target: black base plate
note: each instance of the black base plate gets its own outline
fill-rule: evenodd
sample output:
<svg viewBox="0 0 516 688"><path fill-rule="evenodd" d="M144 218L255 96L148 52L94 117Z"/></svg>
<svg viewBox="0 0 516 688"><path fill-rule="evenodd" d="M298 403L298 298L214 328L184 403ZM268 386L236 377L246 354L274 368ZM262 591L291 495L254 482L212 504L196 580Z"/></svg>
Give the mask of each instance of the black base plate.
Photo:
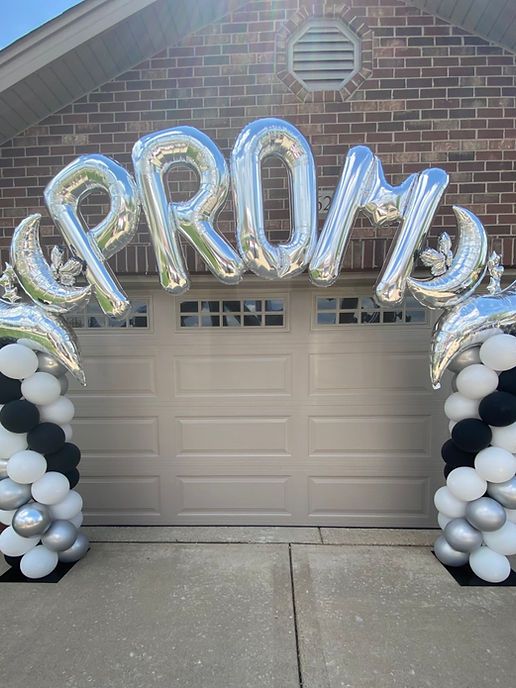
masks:
<svg viewBox="0 0 516 688"><path fill-rule="evenodd" d="M0 576L0 583L51 583L58 583L73 567L77 562L71 563L59 563L54 570L50 574L43 578L37 579L30 579L24 576L18 568L14 567L10 568Z"/></svg>
<svg viewBox="0 0 516 688"><path fill-rule="evenodd" d="M494 583L486 581L478 577L472 570L468 564L460 567L452 567L444 565L437 557L435 557L439 562L457 582L461 587L516 587L516 572L512 570L508 578L500 583Z"/></svg>

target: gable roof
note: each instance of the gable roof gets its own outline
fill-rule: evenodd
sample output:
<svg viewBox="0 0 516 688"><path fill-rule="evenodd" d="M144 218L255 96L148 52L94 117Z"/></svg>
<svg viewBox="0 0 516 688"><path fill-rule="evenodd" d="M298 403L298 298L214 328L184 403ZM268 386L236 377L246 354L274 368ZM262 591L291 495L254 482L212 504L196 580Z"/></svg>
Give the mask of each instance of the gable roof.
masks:
<svg viewBox="0 0 516 688"><path fill-rule="evenodd" d="M86 0L0 51L0 144L164 49L180 41L182 37L215 21L248 0ZM415 6L511 50L516 52L516 0L406 0L407 4Z"/></svg>

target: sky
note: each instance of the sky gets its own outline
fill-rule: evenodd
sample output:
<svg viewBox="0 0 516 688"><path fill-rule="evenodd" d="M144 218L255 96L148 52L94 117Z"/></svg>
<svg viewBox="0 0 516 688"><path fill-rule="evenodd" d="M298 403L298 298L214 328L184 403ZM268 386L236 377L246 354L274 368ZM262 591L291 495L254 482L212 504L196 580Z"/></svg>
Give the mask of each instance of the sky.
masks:
<svg viewBox="0 0 516 688"><path fill-rule="evenodd" d="M1 17L0 26L0 50L72 7L78 4L83 0L0 0Z"/></svg>

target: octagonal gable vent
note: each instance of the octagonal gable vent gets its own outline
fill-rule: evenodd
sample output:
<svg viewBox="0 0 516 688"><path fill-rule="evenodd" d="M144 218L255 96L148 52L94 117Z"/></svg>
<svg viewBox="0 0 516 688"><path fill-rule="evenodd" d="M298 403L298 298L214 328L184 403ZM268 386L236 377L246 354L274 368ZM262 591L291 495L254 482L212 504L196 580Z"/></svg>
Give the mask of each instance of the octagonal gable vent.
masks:
<svg viewBox="0 0 516 688"><path fill-rule="evenodd" d="M291 37L289 48L289 69L308 91L317 91L338 90L359 71L360 53L359 38L340 21L317 19L306 23Z"/></svg>

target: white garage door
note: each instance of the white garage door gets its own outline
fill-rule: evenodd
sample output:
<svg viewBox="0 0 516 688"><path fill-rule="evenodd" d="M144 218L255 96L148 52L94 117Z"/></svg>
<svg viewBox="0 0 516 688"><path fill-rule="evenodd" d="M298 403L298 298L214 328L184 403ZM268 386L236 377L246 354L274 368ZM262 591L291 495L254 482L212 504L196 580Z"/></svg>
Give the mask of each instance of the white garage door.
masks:
<svg viewBox="0 0 516 688"><path fill-rule="evenodd" d="M199 286L178 299L158 289L138 288L129 291L136 312L120 327L110 326L94 308L77 318L88 380L87 390L73 389L79 414L74 437L83 450L81 491L85 499L89 524L327 524L354 526L421 526L433 523L432 493L440 481L439 447L446 433L442 416L442 396L431 391L427 362L430 327L424 312L413 304L392 313L373 308L370 285L360 289L348 286L325 290L308 288L306 282L264 287L262 283L239 288Z"/></svg>

